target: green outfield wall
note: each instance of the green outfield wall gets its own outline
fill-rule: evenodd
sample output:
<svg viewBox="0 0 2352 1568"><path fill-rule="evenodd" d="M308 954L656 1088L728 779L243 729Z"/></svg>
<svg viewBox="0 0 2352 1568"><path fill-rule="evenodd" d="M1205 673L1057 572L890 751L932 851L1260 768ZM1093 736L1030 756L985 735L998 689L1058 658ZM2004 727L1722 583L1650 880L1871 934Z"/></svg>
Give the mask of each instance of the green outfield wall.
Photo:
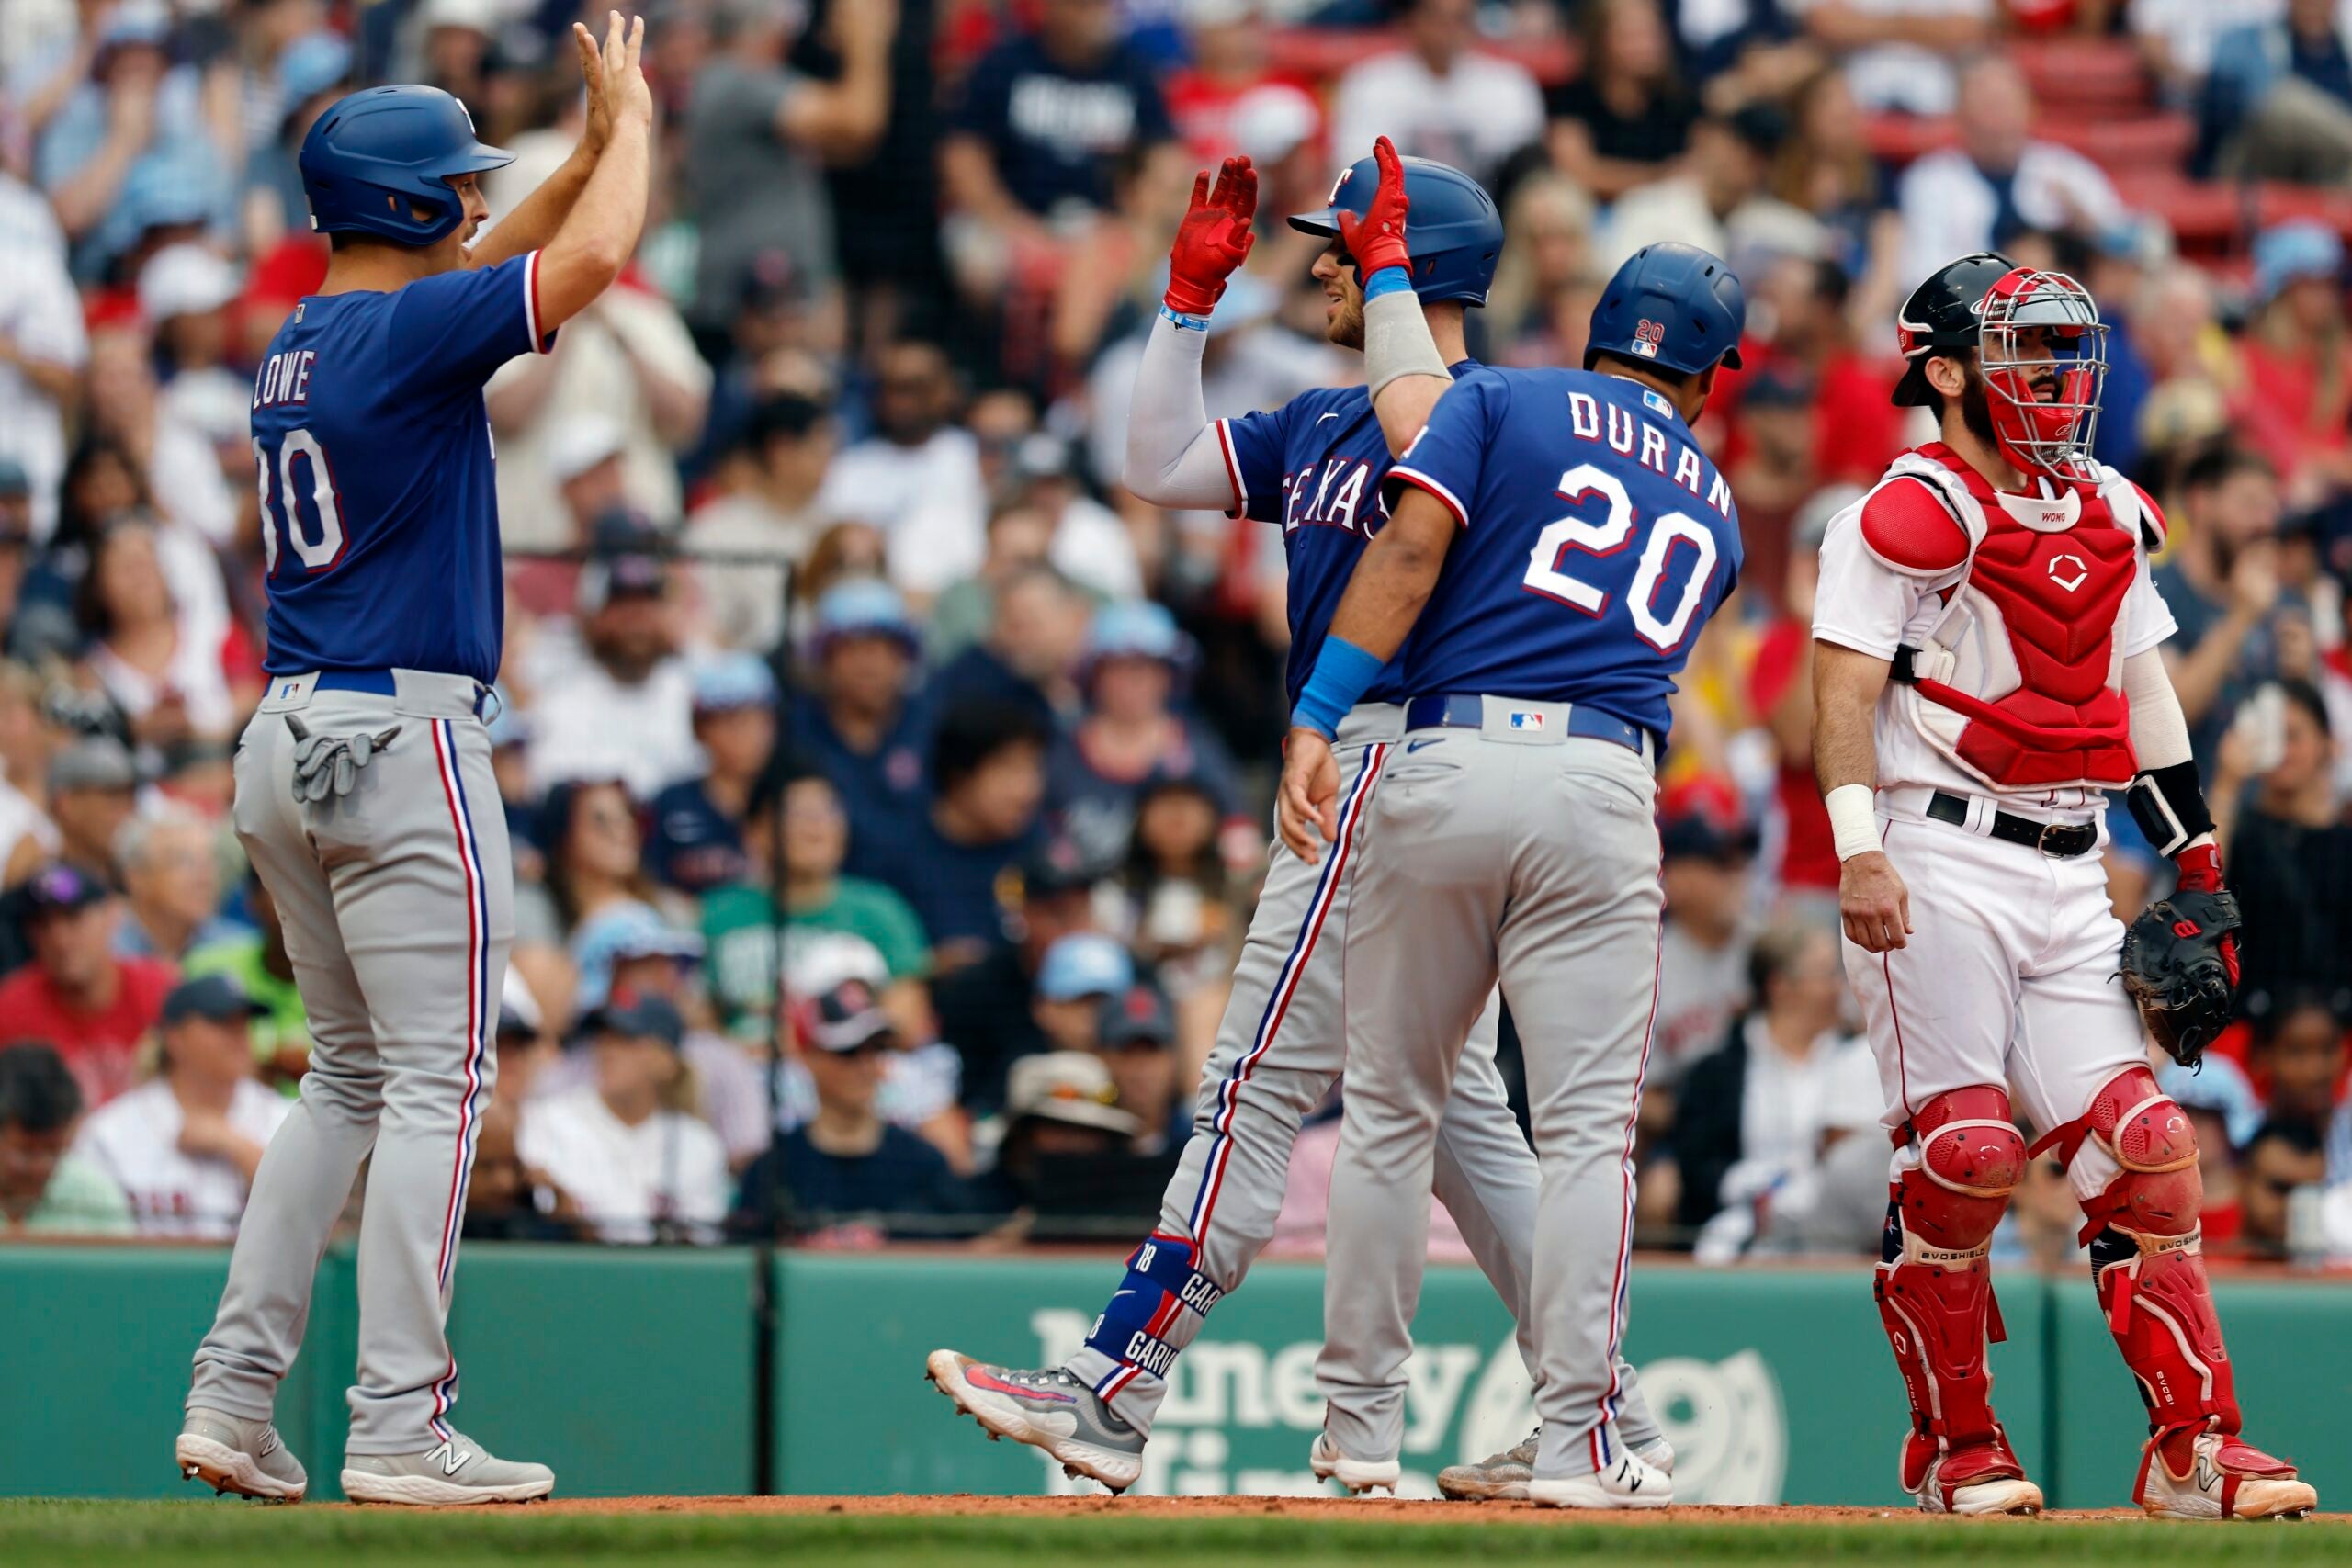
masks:
<svg viewBox="0 0 2352 1568"><path fill-rule="evenodd" d="M496 1451L548 1461L565 1495L742 1494L753 1486L760 1335L753 1252L479 1246L462 1256L452 1332L461 1358L460 1425ZM986 1441L920 1378L922 1355L940 1344L1028 1365L1057 1359L1082 1338L1117 1269L1114 1258L800 1253L777 1258L772 1434L779 1489L797 1493L1051 1493L1069 1484L1031 1450ZM1678 1497L1713 1503L1889 1504L1904 1409L1861 1269L1714 1271L1663 1265L1636 1269L1627 1350L1679 1450ZM168 1458L191 1351L208 1322L227 1263L220 1249L0 1247L0 1360L9 1416L0 1427L0 1495L182 1495ZM1316 1491L1305 1455L1321 1415L1313 1375L1322 1303L1319 1268L1267 1264L1217 1309L1208 1334L1182 1359L1147 1466L1146 1489L1175 1493ZM2010 1338L1993 1351L1998 1404L2015 1442L2058 1506L2126 1503L2142 1418L2086 1280L2004 1274L1997 1285ZM2240 1391L2260 1440L2325 1479L2352 1470L2352 1281L2223 1281ZM1438 1468L1514 1442L1533 1421L1508 1321L1475 1271L1442 1269L1425 1290L1407 1411L1406 1491L1430 1492ZM315 1496L333 1498L356 1329L355 1260L339 1247L323 1263L308 1346L279 1399L280 1428L311 1470Z"/></svg>

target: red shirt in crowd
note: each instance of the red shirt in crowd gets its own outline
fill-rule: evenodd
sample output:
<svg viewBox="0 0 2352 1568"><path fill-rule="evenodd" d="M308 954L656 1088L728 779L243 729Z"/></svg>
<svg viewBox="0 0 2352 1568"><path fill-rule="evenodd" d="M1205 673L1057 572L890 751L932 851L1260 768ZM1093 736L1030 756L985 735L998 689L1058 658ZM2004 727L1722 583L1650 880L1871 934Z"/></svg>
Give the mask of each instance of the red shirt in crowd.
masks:
<svg viewBox="0 0 2352 1568"><path fill-rule="evenodd" d="M1285 76L1269 73L1244 84L1221 83L1193 70L1174 73L1162 89L1167 108L1191 156L1211 165L1246 145L1237 131L1238 123L1254 114L1292 119L1304 129L1300 141L1319 141L1325 129L1319 104L1310 89Z"/></svg>
<svg viewBox="0 0 2352 1568"><path fill-rule="evenodd" d="M1785 887L1835 890L1839 886L1840 868L1832 829L1809 756L1783 759L1775 782L1776 797L1785 829L1781 879ZM1760 718L1777 705L1801 673L1803 661L1811 656L1811 628L1792 618L1781 617L1761 635L1749 676L1750 710Z"/></svg>
<svg viewBox="0 0 2352 1568"><path fill-rule="evenodd" d="M2345 443L2347 413L2352 412L2352 352L2340 356L2346 362L2335 367L2330 395L2322 397L2322 367L2315 355L2278 354L2257 335L2249 333L2241 348L2245 379L2229 410L2239 438L2269 459L2284 478L2292 478L2312 459L2340 452Z"/></svg>
<svg viewBox="0 0 2352 1568"><path fill-rule="evenodd" d="M0 1039L7 1043L37 1041L56 1046L81 1087L87 1110L109 1100L136 1084L139 1043L157 1021L163 1001L176 978L172 965L159 960L133 957L116 960L119 978L113 1004L95 1013L74 1010L39 964L27 964L0 983Z"/></svg>

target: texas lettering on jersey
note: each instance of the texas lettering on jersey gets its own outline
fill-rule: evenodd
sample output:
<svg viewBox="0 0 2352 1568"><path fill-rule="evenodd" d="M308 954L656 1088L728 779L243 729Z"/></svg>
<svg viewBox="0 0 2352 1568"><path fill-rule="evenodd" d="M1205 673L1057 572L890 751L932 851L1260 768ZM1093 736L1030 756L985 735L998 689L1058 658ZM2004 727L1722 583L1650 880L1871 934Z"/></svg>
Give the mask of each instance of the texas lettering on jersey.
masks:
<svg viewBox="0 0 2352 1568"><path fill-rule="evenodd" d="M1284 503L1282 520L1286 535L1303 526L1335 527L1351 533L1361 529L1367 539L1377 523L1377 491L1372 460L1340 453L1328 457L1316 468L1285 476L1283 484Z"/></svg>
<svg viewBox="0 0 2352 1568"><path fill-rule="evenodd" d="M1236 514L1282 525L1288 574L1287 609L1292 637L1285 680L1293 702L1303 689L1362 548L1384 520L1378 493L1391 457L1364 387L1309 390L1279 409L1220 421L1219 428L1237 496ZM1400 658L1363 694L1367 702L1400 701ZM1479 367L1465 360L1453 367L1457 378Z"/></svg>

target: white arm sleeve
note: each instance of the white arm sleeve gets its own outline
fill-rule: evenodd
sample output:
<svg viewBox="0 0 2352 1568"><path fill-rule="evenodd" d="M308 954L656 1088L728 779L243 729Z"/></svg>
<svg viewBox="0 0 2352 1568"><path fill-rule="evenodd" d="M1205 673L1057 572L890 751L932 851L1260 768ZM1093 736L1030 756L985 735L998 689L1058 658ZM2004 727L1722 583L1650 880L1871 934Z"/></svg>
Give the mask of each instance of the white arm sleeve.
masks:
<svg viewBox="0 0 2352 1568"><path fill-rule="evenodd" d="M1202 366L1206 333L1179 328L1163 316L1155 320L1138 364L1128 420L1124 478L1126 487L1144 501L1166 507L1230 510L1239 503L1216 427L1206 413L1202 383Z"/></svg>
<svg viewBox="0 0 2352 1568"><path fill-rule="evenodd" d="M2185 716L2170 681L2159 649L2152 648L2125 658L2121 678L2129 707L2131 738L2139 768L2145 772L2192 761L2193 751Z"/></svg>

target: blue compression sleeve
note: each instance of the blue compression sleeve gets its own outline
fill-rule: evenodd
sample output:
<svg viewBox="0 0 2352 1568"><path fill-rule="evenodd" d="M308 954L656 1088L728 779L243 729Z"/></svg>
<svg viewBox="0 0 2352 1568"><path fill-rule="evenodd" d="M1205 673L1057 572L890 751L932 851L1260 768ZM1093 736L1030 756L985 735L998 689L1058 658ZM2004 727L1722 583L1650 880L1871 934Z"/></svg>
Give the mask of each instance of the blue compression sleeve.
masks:
<svg viewBox="0 0 2352 1568"><path fill-rule="evenodd" d="M1325 639L1309 680L1294 707L1293 723L1314 730L1333 739L1340 723L1384 668L1385 661L1342 638L1332 635Z"/></svg>

